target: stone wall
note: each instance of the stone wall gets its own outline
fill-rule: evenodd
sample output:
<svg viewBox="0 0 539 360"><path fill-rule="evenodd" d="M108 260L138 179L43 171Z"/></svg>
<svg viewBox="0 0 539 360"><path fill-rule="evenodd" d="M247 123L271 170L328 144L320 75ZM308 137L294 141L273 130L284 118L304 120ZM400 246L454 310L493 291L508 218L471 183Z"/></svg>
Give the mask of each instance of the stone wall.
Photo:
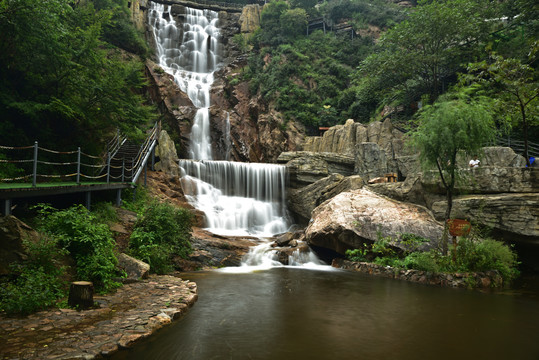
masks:
<svg viewBox="0 0 539 360"><path fill-rule="evenodd" d="M354 262L341 259L334 259L332 265L333 267L350 270L372 275L430 285L461 288L498 288L503 286L503 280L500 274L496 271L491 271L471 273L433 273L417 270L401 270L387 266L383 266L371 263L361 262Z"/></svg>

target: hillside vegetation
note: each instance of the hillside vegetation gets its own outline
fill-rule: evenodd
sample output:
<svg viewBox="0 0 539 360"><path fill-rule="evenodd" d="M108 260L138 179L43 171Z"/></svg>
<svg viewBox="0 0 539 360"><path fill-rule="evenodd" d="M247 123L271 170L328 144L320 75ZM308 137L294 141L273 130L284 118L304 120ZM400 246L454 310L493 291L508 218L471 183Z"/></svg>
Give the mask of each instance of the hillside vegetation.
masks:
<svg viewBox="0 0 539 360"><path fill-rule="evenodd" d="M101 142L108 139L117 127L132 137L140 137L142 133L138 128L145 128L155 115L154 109L146 104L141 92L145 82L142 59L147 55L148 50L141 34L130 24L127 1L121 0L74 1L69 0L6 0L0 2L0 123L1 145L21 146L31 144L37 139L42 146L55 149L75 149L80 146L88 152L101 151Z"/></svg>
<svg viewBox="0 0 539 360"><path fill-rule="evenodd" d="M248 66L243 73L254 91L258 91L290 120L300 121L313 131L319 127L343 123L348 117L364 123L390 115L393 120L408 123L420 106L434 103L440 95L450 91L487 96L496 101L498 126L519 132L528 124L536 135L537 128L537 47L538 24L537 8L531 0L493 2L482 0L418 1L417 6L410 8L400 7L388 1L341 0L324 2L317 5L312 1L273 1L263 8L260 28L249 41L252 47ZM349 32L337 33L319 30L307 35L307 20L322 16L330 27L345 24L353 26L356 36L352 39ZM502 71L513 72L514 84L503 84L493 75ZM515 90L511 86L520 87L520 93L527 92L523 97L514 96ZM381 30L381 36L377 38L378 31L364 30ZM522 102L527 109L519 108Z"/></svg>

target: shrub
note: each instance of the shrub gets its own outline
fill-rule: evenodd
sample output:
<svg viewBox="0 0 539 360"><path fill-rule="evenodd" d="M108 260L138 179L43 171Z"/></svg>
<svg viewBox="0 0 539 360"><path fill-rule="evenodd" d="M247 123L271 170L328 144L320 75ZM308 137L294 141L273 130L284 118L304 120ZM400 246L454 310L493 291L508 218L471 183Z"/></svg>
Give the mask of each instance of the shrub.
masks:
<svg viewBox="0 0 539 360"><path fill-rule="evenodd" d="M150 264L152 271L162 274L172 270L172 256L176 255L186 259L191 251L190 237L191 238L192 215L189 210L181 208L177 208L167 203L161 203L153 202L147 207L142 216L136 224L130 239L130 249L133 256Z"/></svg>
<svg viewBox="0 0 539 360"><path fill-rule="evenodd" d="M35 243L27 241L22 241L27 250L28 258L25 263L12 266L12 270L16 277L11 281L5 283L0 286L0 310L4 311L8 314L28 314L43 309L52 305L60 298L66 295L66 284L61 278L65 272L65 268L59 265L59 257L66 253L58 248L55 240L48 237L42 237Z"/></svg>
<svg viewBox="0 0 539 360"><path fill-rule="evenodd" d="M351 261L363 262L368 261L367 255L369 251L369 247L367 244L363 243L363 248L352 249L346 250L345 254L347 258Z"/></svg>
<svg viewBox="0 0 539 360"><path fill-rule="evenodd" d="M480 271L495 270L499 271L505 281L510 281L519 276L517 254L508 246L502 242L490 239L485 239L481 241L474 241L465 238L460 240L457 249L457 257L456 266L459 271Z"/></svg>
<svg viewBox="0 0 539 360"><path fill-rule="evenodd" d="M39 214L38 219L40 230L57 239L60 246L67 250L75 260L76 264L77 276L82 280L92 281L98 291L107 291L120 285L113 280L117 275L114 270L117 263L114 253L115 243L111 232L106 224L100 223L95 215L89 212L81 205L76 205L64 210L58 210L43 204L37 206Z"/></svg>
<svg viewBox="0 0 539 360"><path fill-rule="evenodd" d="M390 247L391 237L382 237L379 232L378 241L369 246L364 244L362 249L346 250L346 257L352 261L368 261L374 257L373 262L378 265L432 272L480 272L492 270L498 270L505 282L509 283L519 275L517 254L508 246L501 242L490 239L475 240L468 238L462 238L458 244L455 262L452 255L444 255L435 249L425 252L416 251L420 244L428 240L413 234L401 234L401 243L407 247L407 251L400 255Z"/></svg>

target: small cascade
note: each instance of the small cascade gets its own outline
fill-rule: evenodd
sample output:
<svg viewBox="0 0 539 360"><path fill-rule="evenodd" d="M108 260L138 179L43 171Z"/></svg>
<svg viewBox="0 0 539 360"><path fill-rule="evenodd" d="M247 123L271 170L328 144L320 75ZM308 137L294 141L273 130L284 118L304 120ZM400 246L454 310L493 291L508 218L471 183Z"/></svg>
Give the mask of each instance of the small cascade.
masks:
<svg viewBox="0 0 539 360"><path fill-rule="evenodd" d="M244 257L240 267L229 267L221 269L220 271L230 273L247 273L255 271L266 270L277 267L286 267L330 271L335 269L320 260L313 251L308 248L297 249L288 256L288 265L282 264L279 260L279 253L282 249L274 247L271 241L266 241L256 246L252 247Z"/></svg>
<svg viewBox="0 0 539 360"><path fill-rule="evenodd" d="M253 235L266 237L287 231L289 227L285 202L286 169L283 165L240 163L224 161L202 161L180 160L179 164L183 171L181 180L184 191L191 204L206 214L207 230L224 235Z"/></svg>
<svg viewBox="0 0 539 360"><path fill-rule="evenodd" d="M226 119L225 138L224 142L225 144L225 160L228 161L230 157L231 145L231 141L230 132L231 128L230 121L230 115L228 111L226 113Z"/></svg>

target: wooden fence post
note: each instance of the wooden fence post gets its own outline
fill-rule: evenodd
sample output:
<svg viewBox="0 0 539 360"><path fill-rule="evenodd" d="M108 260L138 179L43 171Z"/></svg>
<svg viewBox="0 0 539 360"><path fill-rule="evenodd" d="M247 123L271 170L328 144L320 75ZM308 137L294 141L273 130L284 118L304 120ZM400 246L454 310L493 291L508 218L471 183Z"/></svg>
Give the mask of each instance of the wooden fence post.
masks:
<svg viewBox="0 0 539 360"><path fill-rule="evenodd" d="M35 187L36 187L37 181L37 169L38 151L38 143L39 142L35 141L34 146L34 150L33 169L33 175L32 186Z"/></svg>
<svg viewBox="0 0 539 360"><path fill-rule="evenodd" d="M81 149L82 148L78 147L77 158L77 175L76 179L77 185L80 185L80 178L81 160Z"/></svg>

